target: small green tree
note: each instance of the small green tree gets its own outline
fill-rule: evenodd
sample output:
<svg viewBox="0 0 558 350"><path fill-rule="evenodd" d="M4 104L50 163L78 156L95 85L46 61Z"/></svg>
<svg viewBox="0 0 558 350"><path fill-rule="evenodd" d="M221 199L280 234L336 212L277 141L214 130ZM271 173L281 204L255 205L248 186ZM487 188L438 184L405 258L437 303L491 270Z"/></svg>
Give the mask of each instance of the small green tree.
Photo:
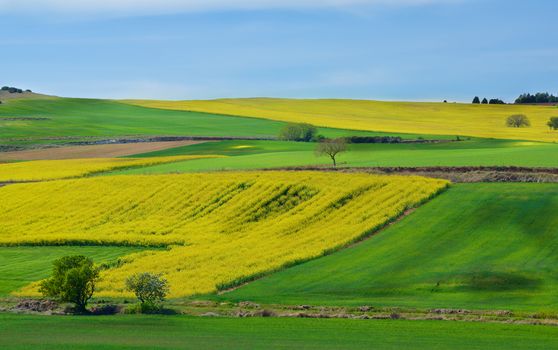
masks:
<svg viewBox="0 0 558 350"><path fill-rule="evenodd" d="M551 117L547 123L547 126L552 130L558 130L558 117Z"/></svg>
<svg viewBox="0 0 558 350"><path fill-rule="evenodd" d="M325 139L319 142L316 148L315 152L317 156L328 155L331 159L335 168L336 166L336 157L339 153L347 151L347 147L345 138L338 138L336 139Z"/></svg>
<svg viewBox="0 0 558 350"><path fill-rule="evenodd" d="M485 98L484 97L481 103L484 104L488 104L488 100Z"/></svg>
<svg viewBox="0 0 558 350"><path fill-rule="evenodd" d="M41 282L39 290L44 296L55 298L63 302L73 302L76 306L76 311L81 312L86 311L86 305L93 295L95 288L95 284L99 276L99 271L94 265L92 260L82 255L76 255L74 256L66 256L56 260L53 263L53 272L50 278Z"/></svg>
<svg viewBox="0 0 558 350"><path fill-rule="evenodd" d="M129 277L126 281L126 286L128 290L134 293L142 305L142 306L155 307L164 300L169 291L167 279L162 278L160 274L155 274L147 272L137 273Z"/></svg>
<svg viewBox="0 0 558 350"><path fill-rule="evenodd" d="M506 125L509 127L519 128L524 127L528 127L531 125L529 120L527 116L522 114L516 114L509 116L506 120Z"/></svg>
<svg viewBox="0 0 558 350"><path fill-rule="evenodd" d="M480 98L477 96L475 96L472 102L474 104L480 104Z"/></svg>
<svg viewBox="0 0 558 350"><path fill-rule="evenodd" d="M280 130L279 139L289 141L298 141L309 142L315 140L317 133L317 128L311 124L303 123L289 123L284 127Z"/></svg>

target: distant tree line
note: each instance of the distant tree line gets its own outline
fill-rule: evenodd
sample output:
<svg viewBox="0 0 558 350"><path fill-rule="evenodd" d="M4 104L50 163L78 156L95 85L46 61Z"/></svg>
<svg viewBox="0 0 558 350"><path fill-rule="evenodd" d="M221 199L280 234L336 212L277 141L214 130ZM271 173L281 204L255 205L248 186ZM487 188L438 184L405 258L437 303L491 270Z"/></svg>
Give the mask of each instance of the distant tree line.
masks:
<svg viewBox="0 0 558 350"><path fill-rule="evenodd" d="M487 98L483 98L482 102L478 96L475 96L472 102L474 104L504 104L506 103L502 100L497 98L495 98L488 100Z"/></svg>
<svg viewBox="0 0 558 350"><path fill-rule="evenodd" d="M558 96L555 96L546 92L542 93L538 92L540 93L532 94L529 93L521 94L515 101L516 104L528 104L551 103L558 103Z"/></svg>
<svg viewBox="0 0 558 350"><path fill-rule="evenodd" d="M22 89L14 87L4 86L1 88L0 89L2 91L7 91L10 93L23 93L25 91ZM27 89L25 92L32 92L31 90Z"/></svg>

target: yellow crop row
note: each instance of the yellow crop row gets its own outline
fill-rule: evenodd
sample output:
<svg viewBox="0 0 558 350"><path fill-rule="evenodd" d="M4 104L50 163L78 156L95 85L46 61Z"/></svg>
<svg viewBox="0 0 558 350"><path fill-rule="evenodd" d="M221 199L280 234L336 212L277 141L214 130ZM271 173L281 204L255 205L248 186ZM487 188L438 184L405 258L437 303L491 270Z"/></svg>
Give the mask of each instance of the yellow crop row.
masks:
<svg viewBox="0 0 558 350"><path fill-rule="evenodd" d="M550 117L558 117L558 108L550 106L504 105L483 105L444 103L406 102L393 102L362 100L322 99L288 99L266 98L250 98L246 99L229 99L182 101L134 100L129 100L124 102L145 107L178 110L182 110L262 118L288 122L306 122L318 126L348 129L402 133L442 135L459 135L494 138L554 142L558 141L558 132L549 130L546 124ZM505 125L506 118L513 114L526 114L533 125L528 128L510 128Z"/></svg>
<svg viewBox="0 0 558 350"><path fill-rule="evenodd" d="M45 160L0 164L0 182L29 181L47 180L78 177L125 168L145 166L189 160L205 158L223 157L219 156L206 155L194 156L176 156L144 158L98 158L78 159L56 160Z"/></svg>
<svg viewBox="0 0 558 350"><path fill-rule="evenodd" d="M231 173L117 176L10 185L0 188L0 244L106 244L169 245L165 250L152 249L124 257L125 264L102 272L98 296L117 296L128 295L124 290L124 281L131 274L142 271L163 273L170 283L171 298L216 291L219 286L226 286L295 262L319 256L330 250L347 244L380 227L410 208L415 206L447 186L447 181L415 177L305 172L237 172ZM33 287L27 287L20 294L33 293Z"/></svg>

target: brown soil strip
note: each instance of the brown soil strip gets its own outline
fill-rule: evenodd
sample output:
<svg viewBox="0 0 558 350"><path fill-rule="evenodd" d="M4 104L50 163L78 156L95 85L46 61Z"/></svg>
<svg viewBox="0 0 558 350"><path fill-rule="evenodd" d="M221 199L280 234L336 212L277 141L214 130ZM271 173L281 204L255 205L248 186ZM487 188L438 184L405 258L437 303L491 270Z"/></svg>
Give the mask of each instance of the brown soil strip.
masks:
<svg viewBox="0 0 558 350"><path fill-rule="evenodd" d="M108 158L125 156L161 150L182 146L191 145L201 143L207 141L198 141L184 140L182 141L156 142L124 143L125 144L110 144L94 145L72 146L38 149L4 152L0 152L0 161L15 160L54 160L65 159L88 158Z"/></svg>
<svg viewBox="0 0 558 350"><path fill-rule="evenodd" d="M454 183L497 182L551 183L558 183L558 168L544 168L512 167L345 167L333 168L330 166L304 166L300 167L290 167L262 169L263 170L313 171L324 171L350 173L363 173L389 175L412 175L443 179L449 180Z"/></svg>

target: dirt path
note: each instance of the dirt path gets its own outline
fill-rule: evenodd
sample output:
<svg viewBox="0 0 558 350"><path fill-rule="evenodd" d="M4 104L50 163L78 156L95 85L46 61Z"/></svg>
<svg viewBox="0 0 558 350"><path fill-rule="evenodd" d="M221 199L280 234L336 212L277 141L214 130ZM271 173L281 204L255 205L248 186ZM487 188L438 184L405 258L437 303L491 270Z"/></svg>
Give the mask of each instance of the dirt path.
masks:
<svg viewBox="0 0 558 350"><path fill-rule="evenodd" d="M17 160L48 160L86 158L108 158L125 156L167 149L182 146L202 143L208 141L200 141L184 140L182 141L152 142L126 143L120 144L85 145L83 146L71 146L28 150L4 152L0 152L0 161Z"/></svg>

